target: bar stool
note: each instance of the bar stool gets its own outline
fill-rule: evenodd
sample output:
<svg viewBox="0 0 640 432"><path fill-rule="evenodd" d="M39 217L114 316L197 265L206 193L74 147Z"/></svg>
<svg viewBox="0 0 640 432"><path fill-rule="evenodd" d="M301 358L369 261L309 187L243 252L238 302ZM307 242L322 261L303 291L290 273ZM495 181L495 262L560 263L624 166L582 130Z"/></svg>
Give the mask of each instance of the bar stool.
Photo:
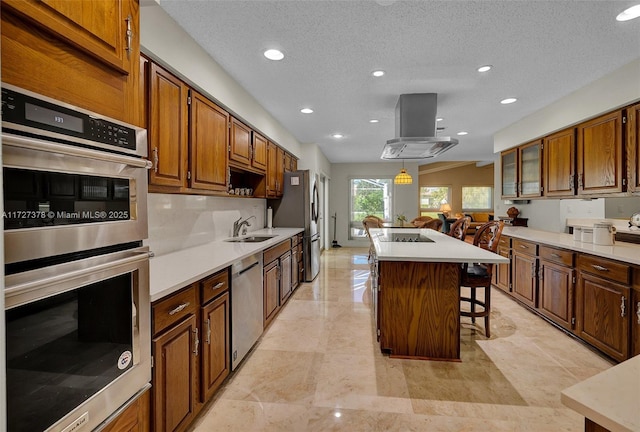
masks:
<svg viewBox="0 0 640 432"><path fill-rule="evenodd" d="M458 219L452 224L448 233L449 236L456 238L460 240L464 241L466 236L466 232L472 220L468 217L463 217Z"/></svg>
<svg viewBox="0 0 640 432"><path fill-rule="evenodd" d="M475 323L476 318L484 317L485 331L486 338L490 338L490 331L491 287L493 263L479 264L481 263L469 264L464 263L462 270L460 287L470 287L470 297L461 297L461 301L469 303L470 307L470 311L461 311L460 315L466 317L471 317L472 323ZM501 221L490 221L477 228L473 241L474 245L490 251L496 253L500 237L505 223ZM476 290L479 288L484 288L484 300L478 300L476 296ZM481 310L477 311L475 306L480 306Z"/></svg>

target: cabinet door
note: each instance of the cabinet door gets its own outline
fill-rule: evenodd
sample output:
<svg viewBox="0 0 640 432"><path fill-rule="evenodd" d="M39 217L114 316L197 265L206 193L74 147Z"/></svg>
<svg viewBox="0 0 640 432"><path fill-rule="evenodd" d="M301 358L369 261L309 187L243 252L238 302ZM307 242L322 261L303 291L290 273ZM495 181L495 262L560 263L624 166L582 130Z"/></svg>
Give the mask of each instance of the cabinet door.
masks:
<svg viewBox="0 0 640 432"><path fill-rule="evenodd" d="M230 124L230 132L229 155L230 160L235 161L243 165L250 165L251 161L251 130L245 125L236 119L232 117Z"/></svg>
<svg viewBox="0 0 640 432"><path fill-rule="evenodd" d="M284 187L284 169L285 153L283 149L277 146L276 151L276 194L278 197L282 196Z"/></svg>
<svg viewBox="0 0 640 432"><path fill-rule="evenodd" d="M573 329L574 311L574 281L575 283L574 271L572 268L561 266L541 259L539 273L539 308L540 312L563 327L570 330Z"/></svg>
<svg viewBox="0 0 640 432"><path fill-rule="evenodd" d="M516 298L529 306L536 308L537 292L537 281L536 277L537 263L537 259L532 256L515 252L513 255L512 266L512 293Z"/></svg>
<svg viewBox="0 0 640 432"><path fill-rule="evenodd" d="M300 282L300 276L298 268L298 264L299 260L298 255L298 245L292 246L291 255L291 291L293 291L299 286Z"/></svg>
<svg viewBox="0 0 640 432"><path fill-rule="evenodd" d="M518 196L517 191L518 182L517 157L518 153L516 149L505 151L501 153L502 186L502 198L514 198Z"/></svg>
<svg viewBox="0 0 640 432"><path fill-rule="evenodd" d="M205 402L210 399L230 372L230 330L229 307L229 293L225 292L210 303L202 308L202 322L201 327L203 332L202 351L202 368L201 381L202 385L201 398L201 402Z"/></svg>
<svg viewBox="0 0 640 432"><path fill-rule="evenodd" d="M284 157L284 171L292 171L292 157L290 153L285 152Z"/></svg>
<svg viewBox="0 0 640 432"><path fill-rule="evenodd" d="M280 257L281 276L280 285L280 304L283 305L291 293L292 289L292 279L291 275L292 269L292 257L291 252L287 252Z"/></svg>
<svg viewBox="0 0 640 432"><path fill-rule="evenodd" d="M628 166L629 189L633 191L640 191L640 103L627 109L627 147L628 157L626 158Z"/></svg>
<svg viewBox="0 0 640 432"><path fill-rule="evenodd" d="M188 424L193 420L196 410L196 380L197 376L198 332L195 315L190 315L190 317L160 336L153 339L153 357L154 361L152 390L153 392L154 432L167 432L185 429Z"/></svg>
<svg viewBox="0 0 640 432"><path fill-rule="evenodd" d="M150 74L149 131L149 156L153 164L150 174L149 181L150 185L181 187L187 187L188 129L188 88L183 82L154 63L151 63Z"/></svg>
<svg viewBox="0 0 640 432"><path fill-rule="evenodd" d="M506 292L511 292L511 263L505 263L503 264L496 264L494 274L494 284L500 289ZM499 247L497 251L500 256L510 259L511 257L511 251L509 248Z"/></svg>
<svg viewBox="0 0 640 432"><path fill-rule="evenodd" d="M518 195L521 197L537 197L542 195L541 183L542 173L541 174L542 162L542 143L540 139L536 141L523 145L518 148L519 171L519 180Z"/></svg>
<svg viewBox="0 0 640 432"><path fill-rule="evenodd" d="M544 141L544 155L543 159L544 165L544 195L552 197L555 196L572 196L576 194L575 183L575 129L571 128L546 137Z"/></svg>
<svg viewBox="0 0 640 432"><path fill-rule="evenodd" d="M280 268L278 264L278 259L266 265L264 269L264 324L265 328L273 318L279 307L279 287L280 275L279 277Z"/></svg>
<svg viewBox="0 0 640 432"><path fill-rule="evenodd" d="M620 192L624 192L623 180L622 111L616 111L584 123L577 126L578 136L577 148L578 184L578 194L583 195Z"/></svg>
<svg viewBox="0 0 640 432"><path fill-rule="evenodd" d="M267 169L267 139L253 131L253 137L252 166L257 169L263 171Z"/></svg>
<svg viewBox="0 0 640 432"><path fill-rule="evenodd" d="M631 352L630 356L632 357L640 354L640 290L635 288L632 292L632 309L631 313L633 314L631 317L632 322L631 337L632 342L631 347Z"/></svg>
<svg viewBox="0 0 640 432"><path fill-rule="evenodd" d="M227 191L228 171L228 130L229 114L216 105L205 97L192 90L190 114L191 148L190 161L191 169L191 188L223 191Z"/></svg>
<svg viewBox="0 0 640 432"><path fill-rule="evenodd" d="M266 197L277 197L277 157L278 153L276 145L269 141L267 145L267 169L266 174L267 184Z"/></svg>
<svg viewBox="0 0 640 432"><path fill-rule="evenodd" d="M618 361L623 361L628 358L629 350L629 340L630 288L626 286L603 279L580 270L578 280L577 335Z"/></svg>

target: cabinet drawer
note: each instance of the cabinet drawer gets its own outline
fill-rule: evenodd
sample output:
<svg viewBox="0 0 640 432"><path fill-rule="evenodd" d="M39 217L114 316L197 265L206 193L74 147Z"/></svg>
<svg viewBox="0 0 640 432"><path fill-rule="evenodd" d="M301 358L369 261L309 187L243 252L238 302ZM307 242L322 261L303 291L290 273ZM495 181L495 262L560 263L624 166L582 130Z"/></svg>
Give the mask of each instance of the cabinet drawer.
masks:
<svg viewBox="0 0 640 432"><path fill-rule="evenodd" d="M513 239L513 246L514 252L518 252L528 254L533 256L537 255L537 244L535 243L519 239Z"/></svg>
<svg viewBox="0 0 640 432"><path fill-rule="evenodd" d="M202 302L202 305L205 305L211 300L220 294L229 289L229 272L227 268L199 282Z"/></svg>
<svg viewBox="0 0 640 432"><path fill-rule="evenodd" d="M567 266L572 267L574 264L574 253L570 251L566 250L559 249L553 248L548 246L540 245L539 254L540 258L548 261L553 262Z"/></svg>
<svg viewBox="0 0 640 432"><path fill-rule="evenodd" d="M196 312L197 308L197 293L194 284L192 286L177 293L165 299L160 300L152 305L153 323L153 334L155 335L161 332L170 326L180 321L185 317Z"/></svg>
<svg viewBox="0 0 640 432"><path fill-rule="evenodd" d="M629 265L603 258L586 255L579 255L577 258L577 262L576 266L579 270L596 275L600 277L625 284L629 284L631 269Z"/></svg>
<svg viewBox="0 0 640 432"><path fill-rule="evenodd" d="M512 240L511 237L505 236L501 236L499 240L499 247L503 247L510 248Z"/></svg>
<svg viewBox="0 0 640 432"><path fill-rule="evenodd" d="M269 263L277 259L286 252L291 249L291 239L288 239L264 251L264 256L263 260L265 267Z"/></svg>

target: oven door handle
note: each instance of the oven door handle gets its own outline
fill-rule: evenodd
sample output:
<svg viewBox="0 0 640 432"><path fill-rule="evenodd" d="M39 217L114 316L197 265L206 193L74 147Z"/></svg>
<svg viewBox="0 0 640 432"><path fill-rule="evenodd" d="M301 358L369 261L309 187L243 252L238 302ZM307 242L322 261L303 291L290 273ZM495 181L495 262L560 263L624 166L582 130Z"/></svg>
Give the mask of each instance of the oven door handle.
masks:
<svg viewBox="0 0 640 432"><path fill-rule="evenodd" d="M152 166L152 162L145 159L111 153L79 147L70 146L28 137L19 136L11 134L2 133L2 146L11 146L71 156L94 159L114 163L119 163L138 168L150 169Z"/></svg>
<svg viewBox="0 0 640 432"><path fill-rule="evenodd" d="M123 270L117 270L126 267L132 267L141 262L149 261L149 252L145 246L142 250L118 252L111 257L107 255L56 265L46 269L39 275L36 269L35 276L29 277L31 272L5 276L5 298L7 308L18 306L26 302L23 298L28 298L30 302L37 298L29 298L32 292L38 292L38 298L43 298L77 288L79 281L90 283L102 280L95 276L103 271L121 274Z"/></svg>

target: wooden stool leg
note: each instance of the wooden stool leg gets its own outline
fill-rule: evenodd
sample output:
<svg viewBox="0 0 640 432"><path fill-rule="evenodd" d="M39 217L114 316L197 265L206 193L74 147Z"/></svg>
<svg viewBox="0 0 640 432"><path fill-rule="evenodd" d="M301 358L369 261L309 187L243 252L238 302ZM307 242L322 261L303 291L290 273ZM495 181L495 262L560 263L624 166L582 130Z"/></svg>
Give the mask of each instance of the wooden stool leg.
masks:
<svg viewBox="0 0 640 432"><path fill-rule="evenodd" d="M476 293L476 288L471 286L470 291L470 302L471 320L474 325L476 321L475 314Z"/></svg>

